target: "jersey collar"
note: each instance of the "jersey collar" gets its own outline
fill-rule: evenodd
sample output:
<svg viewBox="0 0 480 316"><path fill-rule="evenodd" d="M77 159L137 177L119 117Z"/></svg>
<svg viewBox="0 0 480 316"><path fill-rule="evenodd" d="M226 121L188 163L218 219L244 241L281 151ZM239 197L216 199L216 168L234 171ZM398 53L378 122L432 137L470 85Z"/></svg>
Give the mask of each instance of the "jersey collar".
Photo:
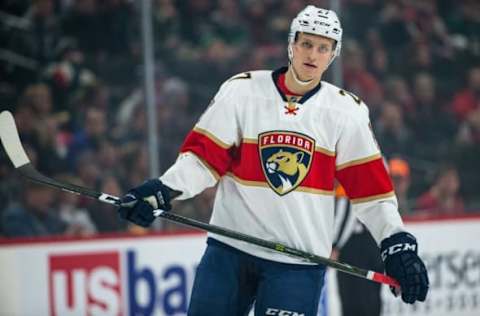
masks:
<svg viewBox="0 0 480 316"><path fill-rule="evenodd" d="M280 74L285 73L287 72L288 68L289 67L282 67L272 72L272 79L275 86L278 92L282 98L285 102L289 102L287 97L282 91L278 85L278 81ZM311 90L304 94L297 103L303 104L304 103L312 96L321 89L321 82L319 82L319 84Z"/></svg>

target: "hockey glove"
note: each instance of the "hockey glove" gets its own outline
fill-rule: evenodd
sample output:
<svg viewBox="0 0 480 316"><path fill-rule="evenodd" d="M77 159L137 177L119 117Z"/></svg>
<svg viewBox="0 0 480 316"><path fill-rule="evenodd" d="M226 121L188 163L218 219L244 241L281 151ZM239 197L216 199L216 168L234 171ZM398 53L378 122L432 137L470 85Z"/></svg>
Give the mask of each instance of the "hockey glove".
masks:
<svg viewBox="0 0 480 316"><path fill-rule="evenodd" d="M405 232L399 232L385 239L381 242L381 255L384 262L387 275L396 279L400 283L401 289L402 300L406 303L412 304L416 301L425 301L429 286L429 281L427 271L425 265L418 255L418 246L414 236ZM392 293L397 296L395 289L391 287Z"/></svg>
<svg viewBox="0 0 480 316"><path fill-rule="evenodd" d="M121 218L128 220L142 227L149 227L155 218L153 211L157 209L168 211L171 209L170 199L170 189L166 186L158 179L152 179L145 182L141 185L132 189L121 199L122 203L118 211Z"/></svg>

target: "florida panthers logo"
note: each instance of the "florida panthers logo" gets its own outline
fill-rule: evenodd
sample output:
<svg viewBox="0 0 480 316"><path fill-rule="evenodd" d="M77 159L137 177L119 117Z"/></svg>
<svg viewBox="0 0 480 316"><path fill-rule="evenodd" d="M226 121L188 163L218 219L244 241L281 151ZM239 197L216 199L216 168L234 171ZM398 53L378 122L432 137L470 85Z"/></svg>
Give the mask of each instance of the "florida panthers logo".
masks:
<svg viewBox="0 0 480 316"><path fill-rule="evenodd" d="M266 163L266 168L268 173L276 176L280 179L281 183L280 193L283 193L289 191L294 187L298 186L298 185L305 176L307 172L306 166L302 163L302 159L304 155L304 153L300 151L292 153L293 152L284 151L281 149L276 153L275 153L269 158Z"/></svg>
<svg viewBox="0 0 480 316"><path fill-rule="evenodd" d="M273 131L263 133L259 135L259 152L262 164L263 171L270 186L277 194L282 195L289 193L301 184L309 171L315 148L315 143L313 139L305 135L297 133L284 131Z"/></svg>

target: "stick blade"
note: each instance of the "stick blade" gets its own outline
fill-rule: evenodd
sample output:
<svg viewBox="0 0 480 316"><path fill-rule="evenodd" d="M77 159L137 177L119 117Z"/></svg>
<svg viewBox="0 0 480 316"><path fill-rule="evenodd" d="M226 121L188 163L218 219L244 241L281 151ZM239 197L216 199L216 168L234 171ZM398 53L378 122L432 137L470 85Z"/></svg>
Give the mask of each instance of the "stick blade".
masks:
<svg viewBox="0 0 480 316"><path fill-rule="evenodd" d="M400 285L397 280L393 279L393 278L381 273L376 272L372 271L368 271L368 273L366 277L368 279L379 283L388 285L392 286L396 288L400 288Z"/></svg>
<svg viewBox="0 0 480 316"><path fill-rule="evenodd" d="M31 163L21 143L15 123L14 117L10 111L2 111L0 114L0 138L4 148L9 158L15 167L18 168L26 164Z"/></svg>

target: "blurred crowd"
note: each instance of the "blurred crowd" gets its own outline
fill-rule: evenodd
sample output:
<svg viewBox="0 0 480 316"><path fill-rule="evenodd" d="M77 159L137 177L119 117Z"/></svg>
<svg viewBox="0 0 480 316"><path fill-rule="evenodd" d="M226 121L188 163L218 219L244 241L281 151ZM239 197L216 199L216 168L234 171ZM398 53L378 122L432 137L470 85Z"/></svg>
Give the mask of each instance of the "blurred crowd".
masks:
<svg viewBox="0 0 480 316"><path fill-rule="evenodd" d="M14 114L22 141L32 161L40 171L52 177L118 196L148 178L147 122L142 83L142 43L139 1L115 0L3 0L0 5L0 108L11 110ZM423 217L460 215L480 211L480 197L475 191L480 185L480 174L476 165L480 157L480 2L475 0L343 0L340 16L344 29L342 57L343 87L361 97L369 107L373 128L389 167L399 199L402 215ZM277 68L287 64L286 46L289 26L292 18L308 3L327 8L330 1L278 0L154 0L152 6L155 59L155 83L161 172L174 162L181 143L223 81L237 73L248 70ZM109 232L144 232L120 220L113 207L24 181L14 174L12 166L3 152L0 156L0 236L38 236L56 234L79 236ZM215 188L190 201L176 203L175 212L208 222ZM164 222L157 229L176 230L181 228Z"/></svg>

